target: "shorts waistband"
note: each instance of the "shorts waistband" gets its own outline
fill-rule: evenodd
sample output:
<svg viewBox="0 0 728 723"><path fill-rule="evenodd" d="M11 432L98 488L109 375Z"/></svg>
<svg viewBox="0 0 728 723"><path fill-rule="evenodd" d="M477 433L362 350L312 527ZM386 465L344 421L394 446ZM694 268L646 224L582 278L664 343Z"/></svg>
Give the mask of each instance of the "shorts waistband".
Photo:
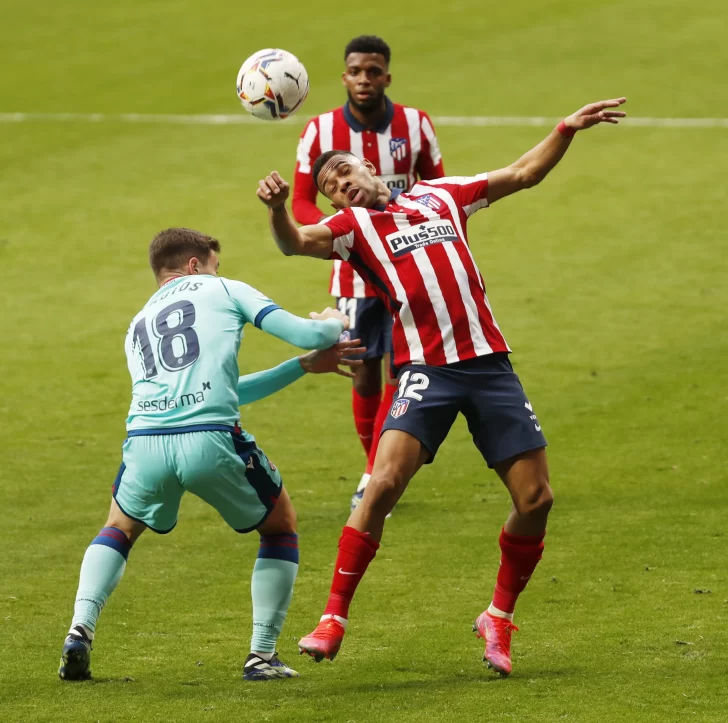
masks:
<svg viewBox="0 0 728 723"><path fill-rule="evenodd" d="M202 431L220 431L234 434L240 431L238 427L220 424L201 424L182 427L171 427L153 428L133 429L127 431L127 437L148 436L173 435L183 434Z"/></svg>

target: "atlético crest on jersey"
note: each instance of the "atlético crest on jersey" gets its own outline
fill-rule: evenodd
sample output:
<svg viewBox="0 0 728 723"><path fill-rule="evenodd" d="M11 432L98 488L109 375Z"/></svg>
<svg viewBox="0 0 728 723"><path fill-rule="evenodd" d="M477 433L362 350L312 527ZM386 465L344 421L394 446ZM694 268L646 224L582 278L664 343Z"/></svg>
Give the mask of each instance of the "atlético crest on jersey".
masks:
<svg viewBox="0 0 728 723"><path fill-rule="evenodd" d="M438 214L442 212L445 206L444 202L434 194L428 193L413 199L415 202L425 206Z"/></svg>
<svg viewBox="0 0 728 723"><path fill-rule="evenodd" d="M393 418L397 418L405 414L408 408L409 404L409 399L399 399L395 401L393 405L390 413Z"/></svg>
<svg viewBox="0 0 728 723"><path fill-rule="evenodd" d="M395 160L403 160L407 154L407 138L391 138L389 141L390 153Z"/></svg>

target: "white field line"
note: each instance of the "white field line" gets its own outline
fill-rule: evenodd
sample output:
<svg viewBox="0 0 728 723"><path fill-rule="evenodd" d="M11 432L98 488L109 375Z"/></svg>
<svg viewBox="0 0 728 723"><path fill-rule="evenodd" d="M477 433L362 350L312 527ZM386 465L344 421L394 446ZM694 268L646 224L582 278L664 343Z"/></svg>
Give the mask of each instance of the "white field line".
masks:
<svg viewBox="0 0 728 723"><path fill-rule="evenodd" d="M197 115L124 113L120 114L92 113L0 113L0 123L19 123L36 122L59 123L118 123L141 124L182 125L232 125L265 123L242 112L234 114ZM560 118L517 116L433 116L433 122L438 127L549 127L559 122ZM728 118L677 118L655 117L628 117L622 122L627 126L655 128L685 128L689 129L728 128ZM279 126L303 123L311 117L299 116L295 118L268 125Z"/></svg>

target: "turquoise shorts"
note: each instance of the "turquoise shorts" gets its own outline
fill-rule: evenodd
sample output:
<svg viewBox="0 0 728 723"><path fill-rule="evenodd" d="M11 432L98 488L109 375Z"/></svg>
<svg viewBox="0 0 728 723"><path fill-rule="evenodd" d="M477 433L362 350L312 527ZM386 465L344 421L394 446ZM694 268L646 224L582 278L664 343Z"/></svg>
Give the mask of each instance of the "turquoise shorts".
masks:
<svg viewBox="0 0 728 723"><path fill-rule="evenodd" d="M230 527L241 533L250 532L261 524L274 508L282 489L282 480L278 471L251 437L222 425L208 425L204 432L185 428L130 431L122 449L122 463L113 486L113 496L121 510L129 517L143 523L153 531L164 534L171 531L176 525L181 498L186 491L198 496L217 510Z"/></svg>

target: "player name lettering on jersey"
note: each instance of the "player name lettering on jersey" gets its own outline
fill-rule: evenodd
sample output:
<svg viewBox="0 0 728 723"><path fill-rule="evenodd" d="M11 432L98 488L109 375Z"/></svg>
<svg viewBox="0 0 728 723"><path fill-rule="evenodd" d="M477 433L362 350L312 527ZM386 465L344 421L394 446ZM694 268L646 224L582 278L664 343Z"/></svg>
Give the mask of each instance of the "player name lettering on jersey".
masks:
<svg viewBox="0 0 728 723"><path fill-rule="evenodd" d="M429 221L414 227L387 235L385 238L394 256L398 256L429 245L446 242L454 242L460 240L452 223L445 221Z"/></svg>

